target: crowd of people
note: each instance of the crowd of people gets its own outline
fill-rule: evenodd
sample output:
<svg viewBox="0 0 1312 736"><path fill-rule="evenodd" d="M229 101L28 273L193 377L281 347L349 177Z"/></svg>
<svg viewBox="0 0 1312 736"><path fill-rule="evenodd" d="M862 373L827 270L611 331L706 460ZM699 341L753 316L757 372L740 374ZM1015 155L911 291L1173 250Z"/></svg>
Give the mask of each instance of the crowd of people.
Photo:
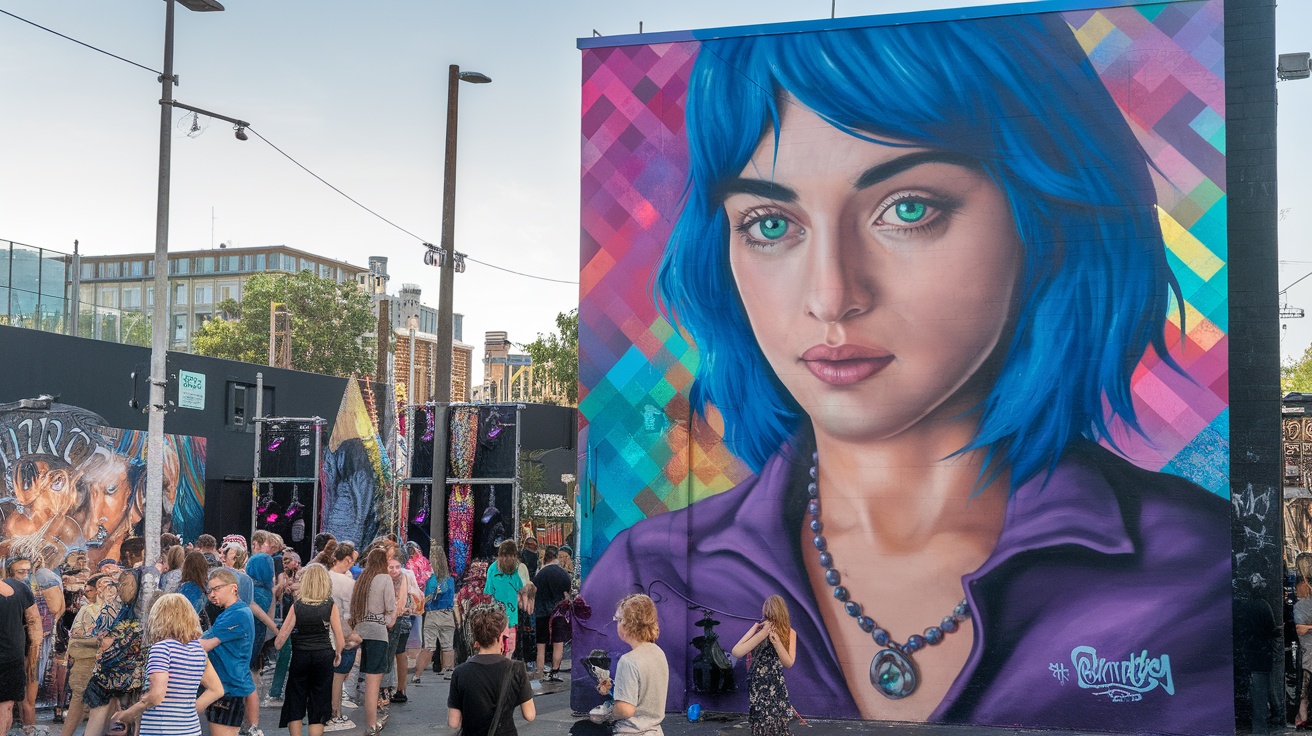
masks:
<svg viewBox="0 0 1312 736"><path fill-rule="evenodd" d="M73 736L85 718L87 736L124 736L134 732L147 736L200 736L202 714L214 736L263 736L262 715L295 736L358 728L348 711L363 720L366 736L376 736L385 728L390 706L408 702L407 684L420 684L426 672L449 681L448 723L468 736L514 736L514 710L527 720L535 718L532 681L559 682L573 614L590 614L577 592L570 547L503 540L493 560L474 560L457 579L440 547L425 556L419 546L384 535L363 547L322 533L313 542L313 559L305 565L277 534L261 530L249 537L202 535L190 544L164 533L153 571L144 563L145 540L131 537L122 544L120 560L106 559L91 567L84 552L71 552L55 570L41 554L11 556L0 584L0 736L17 720L26 736L49 736L47 727L35 723L38 697L53 699L61 736ZM622 599L613 618L621 639L631 650L619 659L613 680L608 671L597 675L599 692L612 696L601 718L618 733L660 735L669 678L654 602L643 594ZM734 647L734 657L751 656L751 721L756 736L785 734L792 714L782 673L795 659L797 642L781 598L769 598L761 618Z"/></svg>
<svg viewBox="0 0 1312 736"><path fill-rule="evenodd" d="M49 728L36 722L38 700L52 707L63 736L73 736L85 719L87 735L118 736L131 733L199 736L201 713L215 736L260 736L273 721L296 736L357 728L349 710L375 736L385 727L390 706L408 702L407 684L419 684L432 664L432 676L451 681L452 708L467 715L463 733L480 734L479 724L492 725L491 704L479 700L477 682L489 679L499 688L508 672L516 676L514 704L532 720L530 678L559 683L563 648L569 639L574 582L571 549L526 540L522 550L512 539L502 543L494 560L473 561L461 577L454 577L440 547L425 555L418 544L383 535L362 547L321 533L313 542L313 559L304 564L276 533L260 530L249 536L229 535L220 540L206 533L188 544L168 532L160 538L160 556L149 569L142 537L127 538L117 558L89 564L85 551L72 551L61 561L19 552L5 561L5 578L0 581L0 736L17 722L26 736L49 736Z"/></svg>

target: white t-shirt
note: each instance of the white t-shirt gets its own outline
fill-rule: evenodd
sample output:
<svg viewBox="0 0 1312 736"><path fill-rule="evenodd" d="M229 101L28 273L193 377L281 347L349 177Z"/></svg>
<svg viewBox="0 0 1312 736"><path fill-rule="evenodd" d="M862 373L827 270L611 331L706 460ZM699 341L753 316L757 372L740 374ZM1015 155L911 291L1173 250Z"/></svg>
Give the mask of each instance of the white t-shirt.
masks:
<svg viewBox="0 0 1312 736"><path fill-rule="evenodd" d="M663 736L662 722L664 718L669 678L668 662L662 650L654 643L647 642L638 645L618 660L614 687L614 699L636 706L633 717L615 722L615 734L640 734L644 736Z"/></svg>
<svg viewBox="0 0 1312 736"><path fill-rule="evenodd" d="M341 573L329 570L329 575L332 587L332 593L340 618L343 637L348 636L353 631L349 624L351 605L351 601L355 583L354 578L348 573Z"/></svg>

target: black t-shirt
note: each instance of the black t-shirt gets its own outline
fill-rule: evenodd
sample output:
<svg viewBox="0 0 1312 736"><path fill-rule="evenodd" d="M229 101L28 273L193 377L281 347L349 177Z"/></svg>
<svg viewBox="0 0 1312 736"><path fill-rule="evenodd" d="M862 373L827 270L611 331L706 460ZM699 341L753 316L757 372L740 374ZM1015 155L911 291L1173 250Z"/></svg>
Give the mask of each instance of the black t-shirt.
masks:
<svg viewBox="0 0 1312 736"><path fill-rule="evenodd" d="M462 736L487 736L503 681L510 667L515 667L502 707L502 712L497 734L490 736L517 736L513 712L519 705L532 699L533 695L526 670L522 665L499 655L480 654L472 657L464 663L456 667L452 675L448 699L448 707L460 710L462 715Z"/></svg>
<svg viewBox="0 0 1312 736"><path fill-rule="evenodd" d="M533 582L537 589L534 612L536 618L547 618L570 590L572 583L571 575L558 564L550 564L543 567L534 578Z"/></svg>
<svg viewBox="0 0 1312 736"><path fill-rule="evenodd" d="M21 667L26 654L25 613L28 608L35 605L35 597L28 585L11 578L3 580L15 591L10 596L0 596L0 666L16 664Z"/></svg>
<svg viewBox="0 0 1312 736"><path fill-rule="evenodd" d="M335 600L330 599L317 604L309 604L297 601L294 605L296 625L290 637L294 652L325 651L334 650L330 637L331 625L331 615Z"/></svg>
<svg viewBox="0 0 1312 736"><path fill-rule="evenodd" d="M525 565L531 578L536 575L539 568L540 561L537 551L525 549L521 553L521 560Z"/></svg>

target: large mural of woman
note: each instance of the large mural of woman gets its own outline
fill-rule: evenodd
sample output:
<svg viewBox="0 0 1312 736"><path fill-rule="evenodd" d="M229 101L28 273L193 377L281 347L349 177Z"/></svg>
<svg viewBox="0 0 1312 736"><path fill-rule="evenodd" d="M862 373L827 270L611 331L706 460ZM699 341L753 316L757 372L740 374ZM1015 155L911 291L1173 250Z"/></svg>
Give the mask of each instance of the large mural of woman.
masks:
<svg viewBox="0 0 1312 736"><path fill-rule="evenodd" d="M1224 143L1220 0L1171 4L929 22L850 21L844 30L759 27L673 43L585 51L584 295L580 313L587 461L580 474L592 485L583 594L595 611L611 611L627 593L648 592L657 598L671 677L669 705L745 711L745 693L690 694L691 640L703 608L721 613L731 642L756 619L765 596L782 596L799 640L787 687L800 714L851 718L1207 734L1232 730L1231 577L1225 402ZM614 628L598 620L578 627L574 651L620 650ZM664 127L647 129L602 86L627 89ZM630 284L651 283L652 328L634 335L641 313ZM657 240L614 217L613 200L662 236ZM677 434L643 421L657 401ZM589 119L593 109L630 118L629 129ZM671 435L692 447L653 462ZM575 682L576 711L595 700L586 682ZM638 390L654 374L665 386Z"/></svg>

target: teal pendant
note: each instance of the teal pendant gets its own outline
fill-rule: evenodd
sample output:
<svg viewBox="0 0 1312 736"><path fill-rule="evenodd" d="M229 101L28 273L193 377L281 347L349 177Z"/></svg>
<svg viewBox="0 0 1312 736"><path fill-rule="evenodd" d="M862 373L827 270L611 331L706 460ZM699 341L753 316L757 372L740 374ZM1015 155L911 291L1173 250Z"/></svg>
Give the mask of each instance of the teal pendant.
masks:
<svg viewBox="0 0 1312 736"><path fill-rule="evenodd" d="M874 656L870 668L870 681L877 691L886 697L894 700L901 699L913 693L918 685L918 678L913 663L907 655L894 649L883 649Z"/></svg>

